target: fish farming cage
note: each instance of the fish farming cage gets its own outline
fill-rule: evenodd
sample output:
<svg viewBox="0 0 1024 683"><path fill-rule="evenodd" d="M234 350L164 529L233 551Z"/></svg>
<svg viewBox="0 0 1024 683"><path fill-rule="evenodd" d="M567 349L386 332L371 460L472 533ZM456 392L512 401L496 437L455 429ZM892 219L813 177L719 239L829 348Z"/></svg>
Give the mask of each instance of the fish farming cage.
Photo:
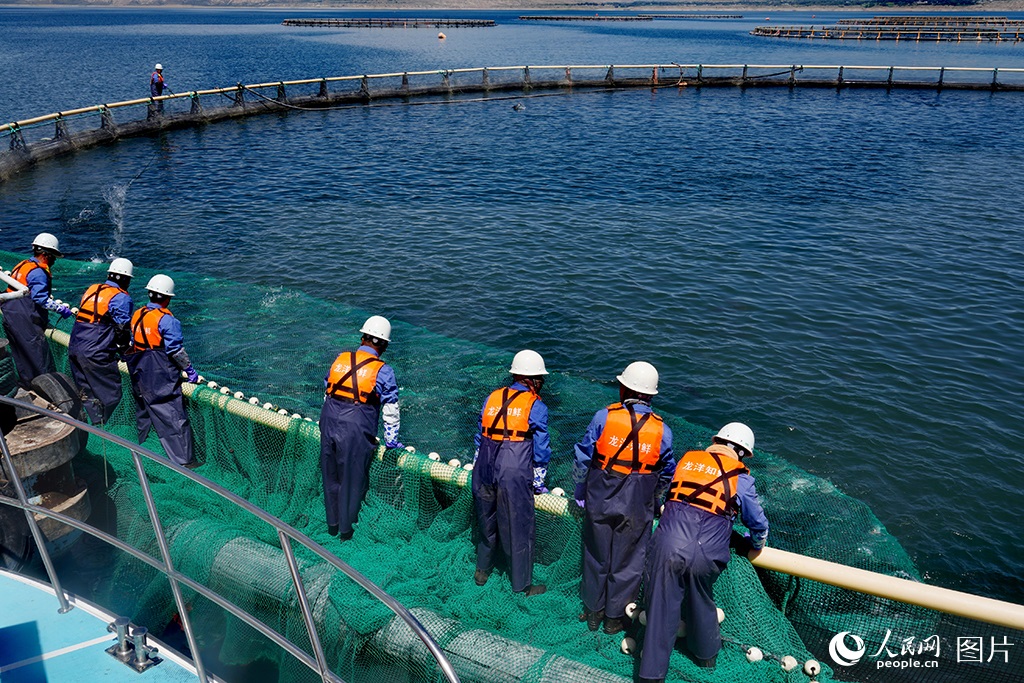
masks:
<svg viewBox="0 0 1024 683"><path fill-rule="evenodd" d="M163 131L264 113L435 103L456 103L467 99L524 96L556 91L640 88L703 87L795 87L961 89L1000 91L1024 91L1024 69L945 67L815 65L669 64L503 66L342 76L232 86L76 108L0 125L0 181L37 161L123 138L150 135Z"/></svg>
<svg viewBox="0 0 1024 683"><path fill-rule="evenodd" d="M338 337L336 330L357 330L366 312L336 308L329 322L316 314L326 303L301 294L280 298L272 289L174 275L190 352L204 370L201 357L224 343L221 332L189 329L188 317L229 320L239 299L261 301L262 314L234 328L240 348L263 348L255 340L275 338L275 358L245 358L196 385L184 384L200 467L197 473L293 527L360 572L411 610L440 646L464 682L624 683L633 680L636 655L623 654L623 637L591 632L580 621L581 523L570 500L561 491L536 496L535 579L548 585L547 594L529 598L514 594L500 567L483 588L475 585L474 512L469 482L478 402L507 379L505 354L484 346L455 341L397 321L394 329L404 342L388 354L402 381L403 439L416 449L379 451L370 473L370 488L351 541L328 536L320 481L318 411L323 398L319 380L340 347L358 344L358 332ZM298 575L329 670L349 683L443 681L437 664L407 624L324 557L293 541L294 573L288 563L284 540L273 526L175 472L147 461L145 471L174 564L196 586L183 588L186 614L209 670L230 680L322 681L292 576ZM722 611L724 647L715 670L700 669L679 649L671 658L669 679L699 682L916 681L1020 681L1024 675L1024 632L774 571L760 561L734 558L714 588ZM903 579L913 589L921 579L908 555L865 505L774 454L759 451L751 464L772 527L771 548L787 551ZM80 552L83 562L65 581L71 590L171 640L182 631L182 615L165 580L149 561L87 542ZM90 483L96 523L147 558L159 558L159 544L129 450L91 436L75 467ZM545 391L554 453L547 485L572 491L571 449L597 409L615 401L615 389L555 371ZM71 301L104 274L105 265L62 259L54 267L55 294ZM673 430L677 452L709 445L712 432L672 414L662 414ZM105 429L129 442L136 438L133 400L126 375L122 402ZM68 372L65 346L71 323L60 321L50 335L59 371ZM296 340L274 333L283 318L323 326ZM202 587L258 617L264 629L256 629L194 587ZM629 636L643 642L643 618L639 613ZM0 251L0 266L10 268L22 257ZM135 280L143 283L153 273L140 267ZM144 447L164 452L152 434ZM437 405L466 406L466 410L436 410Z"/></svg>

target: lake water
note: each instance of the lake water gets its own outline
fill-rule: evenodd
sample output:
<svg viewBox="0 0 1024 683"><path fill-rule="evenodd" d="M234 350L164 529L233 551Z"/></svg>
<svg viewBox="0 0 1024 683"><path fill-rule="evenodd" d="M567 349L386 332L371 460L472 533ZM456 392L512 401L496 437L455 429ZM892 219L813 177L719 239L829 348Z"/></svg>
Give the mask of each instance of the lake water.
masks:
<svg viewBox="0 0 1024 683"><path fill-rule="evenodd" d="M235 301L232 320L183 316L191 355L202 372L230 377L239 356L258 356L274 390L313 407L329 353L295 365L286 351L302 343L332 349L331 308L377 312L436 334L506 352L535 347L556 371L606 385L630 360L648 359L662 372L659 408L711 428L739 418L754 427L758 443L867 502L932 583L1024 602L1024 550L1016 538L1017 500L1024 485L1022 399L1024 392L1021 218L1024 214L1024 95L1015 93L672 88L528 98L522 112L503 101L258 117L126 142L41 165L0 186L0 233L4 250L23 250L40 229L57 234L68 257L85 261L116 252L146 267L322 299L319 320L282 323L279 342L244 334L250 300ZM283 18L343 13L239 10L0 9L0 117L3 121L148 95L148 74L158 60L175 92L245 83L393 71L532 64L749 63L1023 67L1024 44L785 41L747 35L758 24L826 24L846 15L762 12L736 20L544 24L518 21L512 12L411 13L498 19L497 28L449 29L443 42L433 29L300 29L281 26Z"/></svg>

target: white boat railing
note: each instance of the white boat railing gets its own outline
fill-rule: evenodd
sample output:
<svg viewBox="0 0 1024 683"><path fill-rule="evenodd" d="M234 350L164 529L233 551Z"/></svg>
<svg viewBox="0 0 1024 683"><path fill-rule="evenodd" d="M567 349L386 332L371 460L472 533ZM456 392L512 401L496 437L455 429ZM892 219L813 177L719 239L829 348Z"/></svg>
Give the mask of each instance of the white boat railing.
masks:
<svg viewBox="0 0 1024 683"><path fill-rule="evenodd" d="M70 425L130 451L160 552L160 559L154 558L106 532L69 516L29 502L21 477L17 473L6 438L0 434L3 467L18 497L0 496L0 504L22 509L49 579L59 602L59 611L66 612L72 609L35 516L50 518L101 540L145 563L165 576L170 586L199 680L206 683L210 678L203 663L195 632L181 590L182 585L201 595L256 630L320 676L323 683L345 683L330 670L300 574L292 543L298 543L343 573L387 607L406 623L429 651L447 681L457 683L460 679L441 647L411 612L386 592L352 567L294 528L226 489L136 444L57 412L0 395L0 404L11 406ZM266 624L228 599L182 573L174 567L169 546L143 465L144 459L175 472L275 528L285 558L313 652L313 656Z"/></svg>

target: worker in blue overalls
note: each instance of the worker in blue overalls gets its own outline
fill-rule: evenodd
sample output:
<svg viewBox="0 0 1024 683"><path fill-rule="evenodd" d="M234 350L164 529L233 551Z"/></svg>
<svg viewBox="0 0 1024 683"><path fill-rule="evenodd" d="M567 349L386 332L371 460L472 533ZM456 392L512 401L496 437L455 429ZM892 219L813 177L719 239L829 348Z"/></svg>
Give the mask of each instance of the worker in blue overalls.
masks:
<svg viewBox="0 0 1024 683"><path fill-rule="evenodd" d="M532 583L535 525L534 495L547 492L545 481L551 454L548 430L548 410L539 395L547 373L542 356L533 350L523 350L515 355L510 370L514 380L510 386L494 390L484 402L475 439L476 450L472 480L472 489L478 524L477 561L474 579L480 587L486 583L495 565L500 548L507 562L513 591L533 596L545 593L546 585Z"/></svg>
<svg viewBox="0 0 1024 683"><path fill-rule="evenodd" d="M71 371L77 385L84 395L83 405L93 424L106 424L121 400L123 384L117 362L125 353L131 343L130 325L133 311L133 302L127 291L133 275L133 263L124 257L111 261L106 282L91 285L83 296L71 334L68 353Z"/></svg>
<svg viewBox="0 0 1024 683"><path fill-rule="evenodd" d="M163 76L163 69L162 64L157 63L151 76L150 83L151 97L155 98L163 95L164 90L170 90ZM162 100L155 103L157 113L163 113L163 102Z"/></svg>
<svg viewBox="0 0 1024 683"><path fill-rule="evenodd" d="M687 452L678 462L658 528L654 533L648 555L644 581L647 606L647 625L639 671L641 682L664 681L681 619L685 624L687 646L698 666L714 669L721 642L717 609L713 597L713 585L730 560L730 540L734 518L737 513L749 531L747 543L755 552L765 546L769 526L756 492L754 480L742 460L753 455L754 435L750 428L735 421L724 426L707 449Z"/></svg>
<svg viewBox="0 0 1024 683"><path fill-rule="evenodd" d="M323 479L328 533L346 540L352 538L361 505L369 487L369 472L377 446L377 432L381 418L384 425L385 447L389 449L404 448L399 440L400 418L397 382L393 368L379 359L390 343L391 324L385 317L375 315L367 319L361 329L361 344L357 351L344 351L336 358L326 379L326 395L320 418L321 444L321 468Z"/></svg>
<svg viewBox="0 0 1024 683"><path fill-rule="evenodd" d="M70 307L53 299L51 295L52 280L50 270L57 258L62 257L57 238L50 233L40 233L33 242L33 257L19 262L11 272L11 277L28 288L28 295L0 303L0 311L3 315L3 327L7 336L18 376L18 384L29 391L33 379L40 375L55 372L56 368L44 333L49 323L48 311L57 312L64 320L72 315ZM15 292L15 287L8 287L7 292Z"/></svg>
<svg viewBox="0 0 1024 683"><path fill-rule="evenodd" d="M136 310L131 321L132 346L126 358L137 409L137 424L139 443L144 442L151 428L155 430L168 457L174 463L191 469L199 465L194 458L192 432L181 388L183 370L189 382L196 383L200 379L184 348L181 324L168 308L175 289L173 280L164 274L159 274L152 277L146 287L150 300L147 306Z"/></svg>
<svg viewBox="0 0 1024 683"><path fill-rule="evenodd" d="M596 630L604 619L604 633L615 634L626 629L625 608L638 597L654 514L675 470L672 448L672 431L651 408L651 398L658 393L658 372L649 362L632 362L618 377L620 401L598 411L594 416L581 441L575 447L577 485L574 498L584 511L583 538L583 575L581 588L584 610L581 619L587 621L590 630Z"/></svg>

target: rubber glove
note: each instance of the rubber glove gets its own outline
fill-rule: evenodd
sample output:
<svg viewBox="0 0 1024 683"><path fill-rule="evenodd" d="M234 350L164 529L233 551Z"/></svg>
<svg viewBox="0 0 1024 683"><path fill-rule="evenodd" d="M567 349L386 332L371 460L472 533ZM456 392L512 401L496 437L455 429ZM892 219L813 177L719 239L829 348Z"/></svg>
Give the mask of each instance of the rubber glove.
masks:
<svg viewBox="0 0 1024 683"><path fill-rule="evenodd" d="M384 444L387 449L403 449L405 448L404 444L399 441L389 441Z"/></svg>
<svg viewBox="0 0 1024 683"><path fill-rule="evenodd" d="M199 374L190 363L185 371L187 377L187 381L191 383L199 383Z"/></svg>
<svg viewBox="0 0 1024 683"><path fill-rule="evenodd" d="M60 315L62 319L66 319L71 317L72 313L71 309L68 305L64 304L59 304L54 310Z"/></svg>
<svg viewBox="0 0 1024 683"><path fill-rule="evenodd" d="M533 469L533 485L534 493L538 494L546 493L550 490L545 486L545 481L547 472L547 468L542 466L535 466Z"/></svg>

